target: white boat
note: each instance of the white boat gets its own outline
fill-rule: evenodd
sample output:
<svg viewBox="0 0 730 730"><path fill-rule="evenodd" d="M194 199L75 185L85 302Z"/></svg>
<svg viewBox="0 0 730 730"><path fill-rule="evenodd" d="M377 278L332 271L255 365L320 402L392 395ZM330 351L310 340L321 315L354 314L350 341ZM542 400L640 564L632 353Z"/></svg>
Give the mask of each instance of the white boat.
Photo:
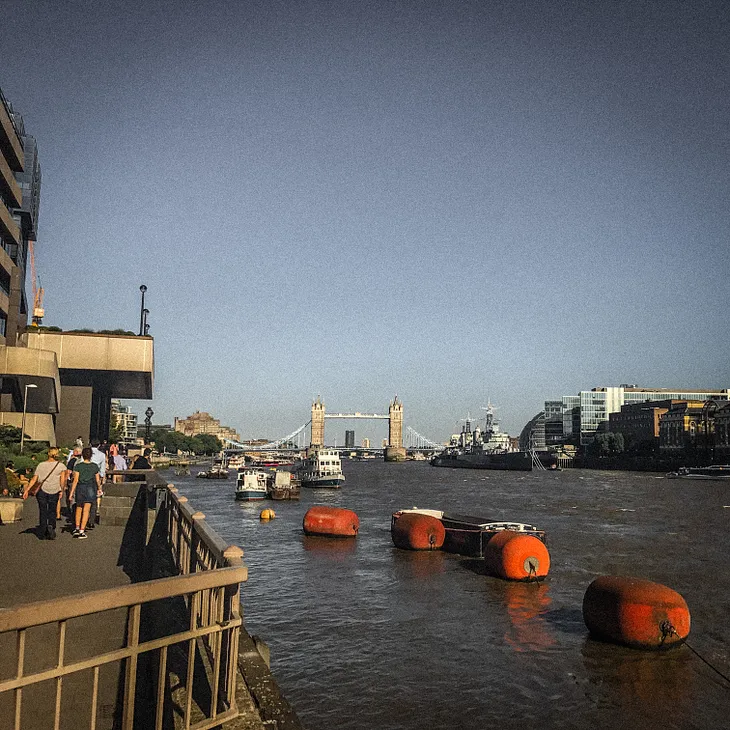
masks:
<svg viewBox="0 0 730 730"><path fill-rule="evenodd" d="M666 476L669 478L677 478L695 480L704 480L723 481L730 480L730 465L714 465L705 467L681 467L675 472L671 472Z"/></svg>
<svg viewBox="0 0 730 730"><path fill-rule="evenodd" d="M298 463L296 470L296 476L300 479L302 487L319 488L317 487L339 488L345 480L341 467L341 462L339 452L335 450L325 449L315 449L306 458Z"/></svg>
<svg viewBox="0 0 730 730"><path fill-rule="evenodd" d="M236 484L235 499L238 501L257 501L266 499L268 495L268 488L269 476L263 471L259 469L248 469L239 470Z"/></svg>

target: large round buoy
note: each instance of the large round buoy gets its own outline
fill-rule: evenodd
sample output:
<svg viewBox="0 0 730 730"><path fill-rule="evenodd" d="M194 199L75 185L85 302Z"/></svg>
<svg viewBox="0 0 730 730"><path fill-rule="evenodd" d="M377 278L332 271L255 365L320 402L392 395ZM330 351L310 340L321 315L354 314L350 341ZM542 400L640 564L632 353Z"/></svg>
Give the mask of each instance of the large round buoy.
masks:
<svg viewBox="0 0 730 730"><path fill-rule="evenodd" d="M680 594L664 585L637 578L612 576L602 576L595 579L589 586L584 596L582 609L585 623L590 632L598 638L630 647L652 649L664 648L684 642L690 631L690 614L686 602Z"/></svg>
<svg viewBox="0 0 730 730"><path fill-rule="evenodd" d="M445 529L442 522L436 518L429 515L414 513L405 513L393 519L391 527L391 534L394 545L398 548L416 550L433 550L440 549L443 545L445 537Z"/></svg>
<svg viewBox="0 0 730 730"><path fill-rule="evenodd" d="M276 516L274 510L269 508L266 508L261 511L260 516L260 520L265 521L273 520Z"/></svg>
<svg viewBox="0 0 730 730"><path fill-rule="evenodd" d="M342 537L356 537L359 527L359 519L355 513L348 509L323 506L313 506L306 513L303 520L303 528L305 533L309 535L316 535Z"/></svg>
<svg viewBox="0 0 730 730"><path fill-rule="evenodd" d="M487 572L494 576L509 580L524 581L545 579L550 567L550 555L544 543L534 536L509 530L502 530L490 539L485 548L484 555Z"/></svg>

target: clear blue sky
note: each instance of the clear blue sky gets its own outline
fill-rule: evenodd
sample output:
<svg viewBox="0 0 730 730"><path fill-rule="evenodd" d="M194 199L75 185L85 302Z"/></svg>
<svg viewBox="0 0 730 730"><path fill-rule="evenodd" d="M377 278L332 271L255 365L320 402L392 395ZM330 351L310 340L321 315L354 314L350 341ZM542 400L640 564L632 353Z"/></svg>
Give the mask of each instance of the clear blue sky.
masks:
<svg viewBox="0 0 730 730"><path fill-rule="evenodd" d="M6 0L2 5L0 84L38 141L44 176L37 264L45 292L46 324L70 328L139 328L139 284L145 283L156 357L155 400L129 403L139 413L152 404L157 423L205 409L246 436L282 436L308 420L311 401L320 393L329 410L383 411L396 392L405 404L405 423L438 440L490 399L499 405L503 427L515 435L545 400L600 385L720 388L730 385L728 330L730 198L730 5L726 2L602 2L308 1L186 2Z"/></svg>

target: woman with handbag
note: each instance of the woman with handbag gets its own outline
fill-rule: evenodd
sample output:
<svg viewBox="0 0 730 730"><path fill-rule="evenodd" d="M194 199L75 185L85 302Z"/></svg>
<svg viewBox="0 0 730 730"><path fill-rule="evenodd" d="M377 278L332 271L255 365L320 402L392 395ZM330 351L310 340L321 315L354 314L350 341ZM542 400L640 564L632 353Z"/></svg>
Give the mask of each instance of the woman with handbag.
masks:
<svg viewBox="0 0 730 730"><path fill-rule="evenodd" d="M29 495L37 497L39 509L39 526L37 531L39 539L46 539L53 540L56 536L56 510L63 486L65 467L58 461L59 449L52 446L48 451L48 456L47 460L38 464L32 477L24 489L22 497L25 501Z"/></svg>

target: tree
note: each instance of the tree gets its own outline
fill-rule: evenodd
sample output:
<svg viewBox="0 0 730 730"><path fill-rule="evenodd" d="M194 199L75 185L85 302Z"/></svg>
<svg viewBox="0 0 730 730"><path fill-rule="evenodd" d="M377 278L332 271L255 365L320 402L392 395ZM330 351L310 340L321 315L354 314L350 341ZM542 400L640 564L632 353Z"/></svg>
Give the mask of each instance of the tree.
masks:
<svg viewBox="0 0 730 730"><path fill-rule="evenodd" d="M591 449L592 454L600 458L604 458L622 453L624 450L624 436L620 433L607 432L596 434Z"/></svg>
<svg viewBox="0 0 730 730"><path fill-rule="evenodd" d="M193 450L197 453L212 454L217 453L222 450L223 446L219 439L217 437L210 434L199 434L192 440L196 443L193 446Z"/></svg>

